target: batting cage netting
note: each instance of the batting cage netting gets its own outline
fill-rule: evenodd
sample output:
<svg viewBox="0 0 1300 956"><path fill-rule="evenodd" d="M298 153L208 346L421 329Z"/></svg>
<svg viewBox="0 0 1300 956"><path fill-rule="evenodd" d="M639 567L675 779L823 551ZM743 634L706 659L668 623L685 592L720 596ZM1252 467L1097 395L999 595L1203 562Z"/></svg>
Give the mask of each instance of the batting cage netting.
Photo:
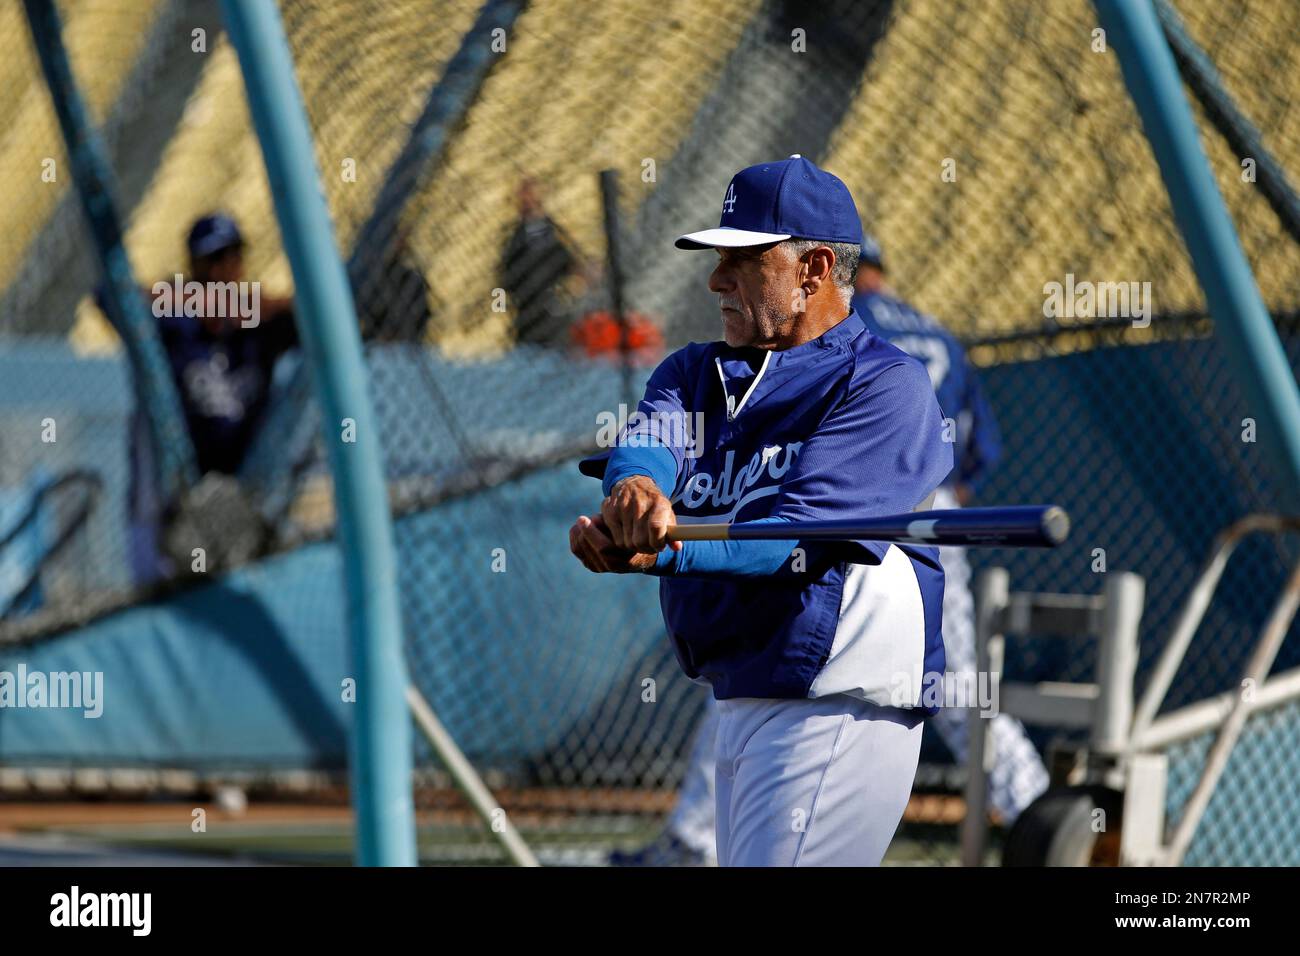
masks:
<svg viewBox="0 0 1300 956"><path fill-rule="evenodd" d="M600 489L575 464L636 401L649 370L674 347L719 337L711 254L674 250L676 235L715 224L729 178L743 166L800 152L845 180L882 251L889 285L964 340L996 417L1003 453L975 504L1060 503L1074 520L1070 540L1051 552L972 551L973 568L1008 567L1013 589L1098 594L1106 572L1134 571L1147 581L1137 687L1145 682L1217 532L1242 515L1279 509L1254 421L1218 343L1141 123L1090 2L875 0L680 2L283 0L281 8L315 141L317 163L357 301L395 526L411 678L543 862L591 862L656 835L674 803L707 694L682 676L665 636L653 582L589 574L568 554L568 525L599 507ZM332 505L309 371L292 350L277 367L270 401L237 474L206 480L177 502L155 501L162 521L191 528L164 574L134 575L131 524L150 465L133 411L146 401L96 300L97 268L22 12L0 10L0 129L0 176L9 183L0 210L0 496L0 640L38 644L106 611L207 586L185 566L195 536L214 549L214 570L275 566L295 608L337 607ZM240 224L246 273L272 295L292 292L240 73L215 5L198 0L65 0L60 6L74 72L106 144L137 282L185 273L185 233L199 216L221 209ZM1300 114L1296 85L1300 4L1267 0L1157 2L1211 165L1293 369L1300 363ZM1188 863L1300 863L1300 703L1255 712L1188 855ZM1293 539L1259 537L1235 555L1164 705L1174 709L1230 690L1299 552ZM887 862L954 862L964 765L929 728L915 797ZM416 783L421 859L432 862L501 862L505 855L421 739ZM1010 641L1005 675L1027 681L1092 680L1091 641ZM1176 821L1213 733L1171 750L1168 816ZM1300 667L1294 625L1273 670ZM46 183L26 174L48 156L60 174ZM1029 728L1044 760L1059 732ZM42 440L42 419L57 420L57 443Z"/></svg>

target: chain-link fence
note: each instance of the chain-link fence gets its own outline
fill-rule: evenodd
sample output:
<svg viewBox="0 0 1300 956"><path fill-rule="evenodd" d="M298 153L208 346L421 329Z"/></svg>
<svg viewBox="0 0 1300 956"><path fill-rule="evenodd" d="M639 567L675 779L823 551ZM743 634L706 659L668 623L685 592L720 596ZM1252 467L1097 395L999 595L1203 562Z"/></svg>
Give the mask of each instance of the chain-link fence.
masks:
<svg viewBox="0 0 1300 956"><path fill-rule="evenodd" d="M1297 704L1292 702L1251 715L1241 740L1234 749L1222 781L1216 789L1183 863L1194 866L1294 866L1296 861L1295 832L1298 821L1297 802L1300 798L1300 787L1293 769L1297 744ZM1213 738L1207 734L1172 747L1168 753L1170 770L1167 806L1177 816L1192 793Z"/></svg>
<svg viewBox="0 0 1300 956"><path fill-rule="evenodd" d="M1238 515L1275 508L1260 443L1216 340L1142 128L1090 3L740 0L721 4L639 3L283 0L282 10L316 143L316 157L358 301L393 506L411 674L514 821L552 860L591 861L656 833L673 801L705 693L683 678L665 640L653 583L589 576L567 554L566 527L600 497L574 464L668 349L717 337L709 254L674 251L675 235L714 223L728 178L742 166L799 152L843 178L884 251L891 285L970 344L1003 435L1004 455L978 503L1059 502L1075 520L1070 542L1051 553L981 552L974 563L1009 566L1014 589L1099 592L1102 570L1134 570L1147 578L1140 687L1214 533ZM7 629L54 628L75 609L133 593L127 530L132 491L127 372L93 297L95 269L64 179L7 196L0 250L4 437L1 481L20 509L39 478L89 468L101 484L96 504L5 620ZM138 281L184 272L188 224L214 208L230 212L243 230L245 274L284 294L290 285L236 61L210 4L185 0L62 2L73 65L105 134ZM1184 0L1169 8L1219 73L1216 80L1283 172L1300 176L1300 112L1291 87L1300 5L1256 0L1214 5ZM269 530L261 549L285 551L332 532L330 488L306 376L288 359L277 368L270 402L238 474ZM1258 182L1266 164L1231 147L1222 113L1195 100L1201 138L1293 367L1300 361L1300 250L1282 207ZM1230 688L1295 551L1271 541L1242 547L1169 696L1172 707ZM930 733L917 792L890 858L900 861L954 861L961 769ZM496 846L422 744L418 793L424 856L437 861L500 860ZM0 105L0 117L25 133L0 151L0 168L37 162L54 128L19 17L6 10L7 88L29 91ZM1008 677L1066 680L1091 677L1085 644L1011 645ZM1300 794L1268 785L1287 766L1239 765L1262 784L1235 789L1231 814L1297 814ZM1047 318L1048 284L1124 283L1133 296L1091 305L1067 292ZM58 459L39 443L39 411L57 406ZM1212 818L1189 861L1225 861ZM599 173L617 174L617 201L608 206ZM1276 667L1300 664L1293 634Z"/></svg>

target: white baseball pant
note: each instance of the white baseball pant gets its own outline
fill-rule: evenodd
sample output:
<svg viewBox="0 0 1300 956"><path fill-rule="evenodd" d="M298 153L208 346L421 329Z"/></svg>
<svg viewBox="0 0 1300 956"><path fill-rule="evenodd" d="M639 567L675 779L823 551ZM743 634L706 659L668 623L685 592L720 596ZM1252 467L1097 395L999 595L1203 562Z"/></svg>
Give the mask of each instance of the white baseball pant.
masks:
<svg viewBox="0 0 1300 956"><path fill-rule="evenodd" d="M907 806L918 762L923 723L921 716L839 695L820 698L783 700L746 698L717 701L716 770L716 833L718 861L721 866L878 866Z"/></svg>
<svg viewBox="0 0 1300 956"><path fill-rule="evenodd" d="M990 743L996 758L990 778L990 805L1009 826L1027 805L1048 787L1048 773L1020 721L999 713L990 724ZM710 698L698 728L686 776L667 828L692 849L711 855L716 842L714 834L715 796L713 787L717 728L716 703ZM974 600L970 590L971 569L963 548L940 548L940 556L945 572L943 633L948 672L956 676L975 670ZM967 710L963 708L944 708L932 719L944 743L960 763L966 762L968 750ZM958 508L955 498L947 487L938 489L933 508Z"/></svg>

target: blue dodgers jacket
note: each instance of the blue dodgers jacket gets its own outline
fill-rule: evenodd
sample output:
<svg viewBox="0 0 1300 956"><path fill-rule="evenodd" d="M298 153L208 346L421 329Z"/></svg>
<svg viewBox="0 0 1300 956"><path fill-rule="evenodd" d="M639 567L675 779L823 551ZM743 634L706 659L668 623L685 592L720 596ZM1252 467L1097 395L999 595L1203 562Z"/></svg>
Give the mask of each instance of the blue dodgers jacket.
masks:
<svg viewBox="0 0 1300 956"><path fill-rule="evenodd" d="M732 347L720 342L694 343L670 355L652 374L637 410L619 436L617 448L581 461L582 473L602 479L606 495L619 479L636 473L651 476L671 500L679 523L855 519L908 512L927 499L953 467L951 444L945 440L943 418L924 365L868 330L856 311L820 337L783 352ZM689 542L678 553L666 548L650 573L660 577L661 609L679 661L689 678L711 684L715 697L801 698L843 693L881 705L934 710L945 663L941 632L943 575L936 548L875 542Z"/></svg>

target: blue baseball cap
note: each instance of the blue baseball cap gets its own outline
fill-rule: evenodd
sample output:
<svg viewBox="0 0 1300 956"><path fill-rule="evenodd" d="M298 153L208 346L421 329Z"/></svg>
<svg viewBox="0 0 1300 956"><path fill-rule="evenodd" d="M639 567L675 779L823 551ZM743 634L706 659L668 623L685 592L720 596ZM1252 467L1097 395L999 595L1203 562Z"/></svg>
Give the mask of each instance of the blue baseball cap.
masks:
<svg viewBox="0 0 1300 956"><path fill-rule="evenodd" d="M860 245L863 234L861 224L852 196L843 181L795 153L788 159L751 166L738 172L732 179L725 194L719 226L679 237L674 244L681 249L757 246L792 238Z"/></svg>
<svg viewBox="0 0 1300 956"><path fill-rule="evenodd" d="M243 240L236 222L229 216L218 213L202 217L193 224L187 239L187 245L192 258L202 258L226 249L243 245Z"/></svg>

